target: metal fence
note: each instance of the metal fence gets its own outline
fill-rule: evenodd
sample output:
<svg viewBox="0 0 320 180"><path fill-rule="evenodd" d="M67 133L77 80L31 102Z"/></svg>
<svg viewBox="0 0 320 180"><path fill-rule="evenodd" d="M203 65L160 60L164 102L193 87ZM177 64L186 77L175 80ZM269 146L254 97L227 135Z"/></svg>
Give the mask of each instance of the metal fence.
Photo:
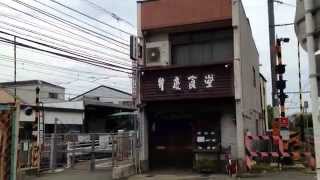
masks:
<svg viewBox="0 0 320 180"><path fill-rule="evenodd" d="M139 147L138 142L137 134L134 132L118 132L120 133L114 135L112 141L112 164L113 166L117 166L123 164L132 164L138 167L139 156L138 147Z"/></svg>
<svg viewBox="0 0 320 180"><path fill-rule="evenodd" d="M135 131L127 132L118 131L120 132L115 134L107 133L83 134L46 134L44 141L40 149L41 153L40 158L40 171L54 170L60 168L80 168L84 170L93 170L101 168L110 168L124 164L133 164L138 166L138 139ZM32 149L33 149L31 141L20 141L19 148L19 167L25 169L32 168Z"/></svg>

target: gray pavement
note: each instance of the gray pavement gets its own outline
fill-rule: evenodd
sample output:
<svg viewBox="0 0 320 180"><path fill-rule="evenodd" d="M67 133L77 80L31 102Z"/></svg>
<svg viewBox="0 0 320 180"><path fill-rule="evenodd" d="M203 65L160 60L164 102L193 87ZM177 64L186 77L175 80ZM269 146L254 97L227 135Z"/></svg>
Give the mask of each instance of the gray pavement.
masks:
<svg viewBox="0 0 320 180"><path fill-rule="evenodd" d="M112 178L112 173L111 169L107 170L101 170L99 169L93 172L91 172L87 170L76 169L72 170L73 169L69 169L62 172L57 173L53 173L47 174L49 173L42 174L38 177L33 176L31 177L25 177L24 180L111 180Z"/></svg>
<svg viewBox="0 0 320 180"><path fill-rule="evenodd" d="M97 160L96 163L96 170L92 172L90 172L90 161L81 162L76 164L76 165L73 169L71 168L59 170L59 169L54 173L41 173L41 175L37 177L35 176L25 176L20 180L111 180L112 178L112 172L111 161L107 159L108 160Z"/></svg>
<svg viewBox="0 0 320 180"><path fill-rule="evenodd" d="M305 173L302 171L290 171L271 173L267 173L263 175L253 177L231 178L225 175L219 175L197 174L190 171L165 170L167 171L154 171L149 173L137 175L131 177L126 180L232 180L237 179L260 180L316 180L315 174ZM68 169L58 173L47 174L43 174L38 177L27 177L22 180L112 180L112 172L110 168L108 169L98 169L92 173L86 169Z"/></svg>
<svg viewBox="0 0 320 180"><path fill-rule="evenodd" d="M232 178L225 175L205 175L195 174L191 172L180 172L170 171L168 172L154 172L130 177L128 180L231 180L238 179L259 180L316 180L316 178L315 174L308 174L298 171L291 171L275 173L264 174L264 175L254 177Z"/></svg>

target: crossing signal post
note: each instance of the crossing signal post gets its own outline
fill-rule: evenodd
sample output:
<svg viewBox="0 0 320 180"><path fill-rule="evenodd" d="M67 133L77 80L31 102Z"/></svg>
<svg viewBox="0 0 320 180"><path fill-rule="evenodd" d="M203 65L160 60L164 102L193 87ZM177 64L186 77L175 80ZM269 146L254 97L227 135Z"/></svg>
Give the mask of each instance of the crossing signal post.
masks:
<svg viewBox="0 0 320 180"><path fill-rule="evenodd" d="M284 91L286 88L286 80L284 80L284 76L283 76L286 70L286 66L283 62L282 57L282 51L281 46L283 42L288 43L289 42L289 38L278 38L276 41L276 49L277 61L276 70L277 78L276 85L278 98L280 113L280 117L276 118L277 123L279 123L280 127L280 135L282 136L283 140L288 141L289 139L289 122L285 112L285 102L288 97L288 96Z"/></svg>
<svg viewBox="0 0 320 180"><path fill-rule="evenodd" d="M33 126L33 135L32 133L33 139L32 156L32 166L37 168L39 173L40 171L40 144L41 146L40 137L40 101L39 99L40 89L38 86L36 89L36 97L35 116L35 120Z"/></svg>

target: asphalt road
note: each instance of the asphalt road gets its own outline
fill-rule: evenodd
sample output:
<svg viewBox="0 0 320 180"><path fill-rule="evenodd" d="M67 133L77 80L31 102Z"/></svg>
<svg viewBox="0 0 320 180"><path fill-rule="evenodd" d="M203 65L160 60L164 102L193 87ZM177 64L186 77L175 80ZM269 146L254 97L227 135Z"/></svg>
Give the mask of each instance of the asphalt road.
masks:
<svg viewBox="0 0 320 180"><path fill-rule="evenodd" d="M269 173L255 177L231 178L225 175L205 175L197 174L190 172L173 171L165 172L167 171L161 172L152 172L145 174L132 176L127 180L233 180L237 179L252 180L316 180L315 174L310 174L304 173L300 171L290 171L273 173ZM86 169L69 169L59 173L47 174L43 174L39 177L28 177L22 180L112 180L112 173L111 169L98 169L92 173Z"/></svg>
<svg viewBox="0 0 320 180"><path fill-rule="evenodd" d="M37 177L31 176L33 177L26 177L22 180L111 180L112 178L112 173L111 169L107 170L101 170L99 169L93 172L87 171L89 170L77 169L73 170L69 169L71 170L66 170L62 172L57 173L45 174L40 175L42 176Z"/></svg>
<svg viewBox="0 0 320 180"><path fill-rule="evenodd" d="M315 174L307 174L302 172L296 171L286 171L288 172L284 172L265 174L261 176L252 177L238 178L231 178L227 176L223 175L198 175L186 172L180 172L176 173L172 172L167 173L163 172L158 172L140 175L137 175L129 178L129 180L233 180L237 179L252 180L316 180L316 178Z"/></svg>

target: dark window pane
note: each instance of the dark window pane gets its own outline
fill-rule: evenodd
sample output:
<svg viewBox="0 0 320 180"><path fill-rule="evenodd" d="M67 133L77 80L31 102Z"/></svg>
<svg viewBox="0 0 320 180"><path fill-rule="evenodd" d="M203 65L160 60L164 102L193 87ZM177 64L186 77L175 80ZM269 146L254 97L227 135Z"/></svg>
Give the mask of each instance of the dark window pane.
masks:
<svg viewBox="0 0 320 180"><path fill-rule="evenodd" d="M193 65L212 64L225 62L233 59L233 35L232 31L228 30L222 31L211 31L195 32L187 33L172 35L171 38L171 43L172 65Z"/></svg>

